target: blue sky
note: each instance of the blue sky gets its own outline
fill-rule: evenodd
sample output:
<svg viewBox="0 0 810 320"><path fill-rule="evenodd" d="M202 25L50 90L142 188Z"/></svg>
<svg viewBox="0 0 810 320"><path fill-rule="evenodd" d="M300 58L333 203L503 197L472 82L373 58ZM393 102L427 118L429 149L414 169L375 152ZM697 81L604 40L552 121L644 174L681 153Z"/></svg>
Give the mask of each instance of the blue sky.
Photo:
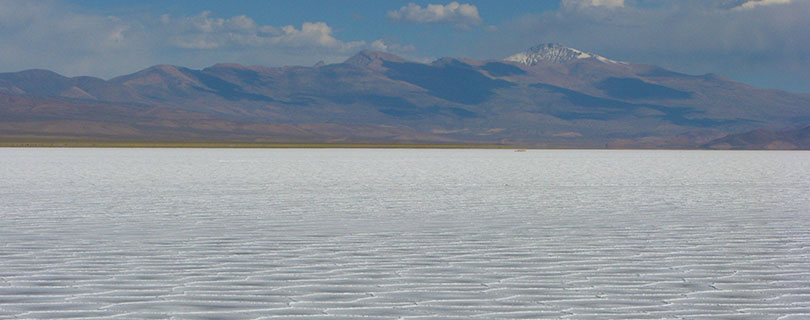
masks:
<svg viewBox="0 0 810 320"><path fill-rule="evenodd" d="M173 64L197 69L223 62L265 66L311 65L319 61L338 62L364 49L385 51L418 61L428 61L445 56L481 59L502 58L540 43L555 42L619 60L660 65L676 71L696 74L713 73L758 86L810 93L810 0L578 0L422 1L323 0L275 1L244 0L240 1L188 0L172 1L114 0L0 0L0 73L35 68L50 69L69 76L90 75L105 78L133 72L157 64Z"/></svg>

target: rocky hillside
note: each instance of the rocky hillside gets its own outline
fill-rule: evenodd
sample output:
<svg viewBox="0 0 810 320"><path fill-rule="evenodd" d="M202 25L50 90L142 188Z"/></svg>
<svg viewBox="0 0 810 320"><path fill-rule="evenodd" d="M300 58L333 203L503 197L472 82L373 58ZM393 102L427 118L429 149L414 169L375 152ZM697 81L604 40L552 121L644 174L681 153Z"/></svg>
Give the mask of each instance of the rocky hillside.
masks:
<svg viewBox="0 0 810 320"><path fill-rule="evenodd" d="M543 147L589 147L696 148L725 136L754 130L794 127L810 124L810 96L760 89L713 75L686 75L654 66L617 61L555 44L537 46L503 60L484 60L442 58L426 65L381 52L362 51L342 63L309 67L296 66L275 68L221 63L199 71L177 66L160 65L108 80L90 77L65 77L43 69L0 74L0 139L34 138L229 141L274 141L409 143L493 143L529 145Z"/></svg>

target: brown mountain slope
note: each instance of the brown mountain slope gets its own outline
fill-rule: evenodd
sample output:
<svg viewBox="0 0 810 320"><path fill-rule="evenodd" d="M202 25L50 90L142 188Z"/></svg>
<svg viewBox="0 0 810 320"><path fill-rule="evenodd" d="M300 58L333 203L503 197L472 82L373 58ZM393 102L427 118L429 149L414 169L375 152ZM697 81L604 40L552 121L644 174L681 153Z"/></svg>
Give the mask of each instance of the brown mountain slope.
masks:
<svg viewBox="0 0 810 320"><path fill-rule="evenodd" d="M55 99L33 98L0 94L0 140L58 140L159 141L265 142L350 143L423 143L427 142L458 143L451 139L435 135L397 128L378 126L351 126L336 124L277 124L223 119L210 115L161 107L134 109L111 104L85 103Z"/></svg>
<svg viewBox="0 0 810 320"><path fill-rule="evenodd" d="M720 139L714 140L706 144L705 147L713 149L735 149L739 150L748 149L773 150L810 150L810 125L802 128L776 131L760 129L739 134L734 134Z"/></svg>
<svg viewBox="0 0 810 320"><path fill-rule="evenodd" d="M380 52L363 51L343 63L310 67L269 67L220 64L200 70L161 65L109 80L86 77L70 78L42 70L0 74L0 112L5 129L26 127L32 135L38 126L30 121L82 121L133 126L116 136L123 138L138 132L140 139L152 132L175 132L169 136L211 140L264 138L329 140L396 139L400 141L452 141L474 143L510 143L543 146L582 147L697 147L719 137L764 128L796 127L810 123L810 96L759 89L712 75L692 76L666 70L659 67L589 58L527 64L510 61L443 58L425 65ZM269 126L255 132L242 127L242 123ZM64 124L66 136L75 133L77 126ZM48 134L58 134L59 130L49 126ZM357 132L348 128L365 128Z"/></svg>

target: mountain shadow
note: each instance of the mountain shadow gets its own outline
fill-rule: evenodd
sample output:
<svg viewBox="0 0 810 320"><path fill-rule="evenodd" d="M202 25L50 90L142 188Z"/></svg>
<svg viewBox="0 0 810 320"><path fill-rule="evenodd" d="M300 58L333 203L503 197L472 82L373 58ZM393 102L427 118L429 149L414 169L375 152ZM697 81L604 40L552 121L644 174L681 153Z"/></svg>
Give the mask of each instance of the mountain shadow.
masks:
<svg viewBox="0 0 810 320"><path fill-rule="evenodd" d="M647 82L634 78L621 78L611 77L596 84L596 87L600 89L609 96L614 98L627 100L644 99L686 99L691 98L692 93L675 89Z"/></svg>
<svg viewBox="0 0 810 320"><path fill-rule="evenodd" d="M469 65L458 61L453 61L440 66L406 62L398 62L384 61L383 66L388 69L385 74L390 78L410 83L428 90L431 95L450 101L465 104L478 104L487 100L492 96L495 89L514 86L510 81L489 78Z"/></svg>
<svg viewBox="0 0 810 320"><path fill-rule="evenodd" d="M591 109L599 112L558 112L551 115L567 120L585 119L600 120L608 120L617 119L626 116L631 115L633 111L643 108L648 108L665 113L661 118L677 125L700 127L706 127L737 122L739 120L718 120L706 118L688 118L687 115L702 112L692 108L682 107L672 107L650 104L643 104L631 103L618 100L596 97L572 90L542 83L536 83L529 86L547 90L563 95L564 99L574 105Z"/></svg>
<svg viewBox="0 0 810 320"><path fill-rule="evenodd" d="M526 74L526 71L516 66L504 63L496 62L489 62L480 67L482 69L486 71L491 75L497 77L502 77L516 75L521 75Z"/></svg>

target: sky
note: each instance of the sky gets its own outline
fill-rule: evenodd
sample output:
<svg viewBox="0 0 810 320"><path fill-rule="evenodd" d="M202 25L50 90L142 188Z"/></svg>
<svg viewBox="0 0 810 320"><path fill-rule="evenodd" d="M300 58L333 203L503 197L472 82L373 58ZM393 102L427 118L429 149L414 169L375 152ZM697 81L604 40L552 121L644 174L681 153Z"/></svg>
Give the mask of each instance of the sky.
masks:
<svg viewBox="0 0 810 320"><path fill-rule="evenodd" d="M542 43L557 43L617 60L658 65L679 72L694 74L712 73L760 87L810 93L810 0L516 0L470 1L284 0L186 0L168 1L146 0L0 0L0 72L13 72L28 69L49 69L67 76L91 75L107 79L159 64L169 64L199 69L219 63L276 66L341 62L361 50L386 51L418 62L428 62L441 57L462 57L476 59L500 59Z"/></svg>

